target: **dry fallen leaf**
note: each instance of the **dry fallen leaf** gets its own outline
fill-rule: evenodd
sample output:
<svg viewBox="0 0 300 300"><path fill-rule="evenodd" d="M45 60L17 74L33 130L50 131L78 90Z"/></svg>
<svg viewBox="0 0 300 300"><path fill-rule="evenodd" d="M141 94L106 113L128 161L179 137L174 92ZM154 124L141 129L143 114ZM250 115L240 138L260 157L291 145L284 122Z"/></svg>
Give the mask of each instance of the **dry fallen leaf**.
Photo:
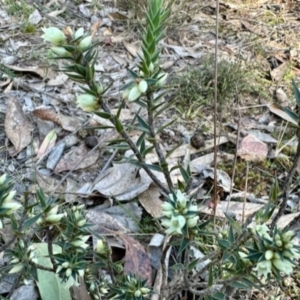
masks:
<svg viewBox="0 0 300 300"><path fill-rule="evenodd" d="M89 150L85 145L81 145L65 154L60 161L59 161L54 170L54 173L58 173L69 170L73 170L84 169L93 165L94 165L97 160L99 156L99 152L97 151L89 151Z"/></svg>
<svg viewBox="0 0 300 300"><path fill-rule="evenodd" d="M56 113L52 110L48 108L44 107L40 107L32 111L33 115L42 120L47 121L52 121L57 124L60 125L61 125L61 122L57 113Z"/></svg>
<svg viewBox="0 0 300 300"><path fill-rule="evenodd" d="M162 217L162 206L163 201L159 199L160 195L160 191L158 187L156 185L152 184L151 184L147 190L142 193L138 196L138 199L140 203L147 212L148 213L154 218L158 218Z"/></svg>
<svg viewBox="0 0 300 300"><path fill-rule="evenodd" d="M134 274L144 279L147 279L148 284L151 285L152 283L151 276L152 278L152 272L150 259L143 246L137 241L131 237L126 235L121 235L119 236L125 244L126 251L125 258L124 270L125 274Z"/></svg>
<svg viewBox="0 0 300 300"><path fill-rule="evenodd" d="M32 139L31 134L34 128L25 115L19 102L17 98L11 97L8 98L6 117L5 115L5 132L8 138L15 147L15 151L10 155L15 156L30 143Z"/></svg>

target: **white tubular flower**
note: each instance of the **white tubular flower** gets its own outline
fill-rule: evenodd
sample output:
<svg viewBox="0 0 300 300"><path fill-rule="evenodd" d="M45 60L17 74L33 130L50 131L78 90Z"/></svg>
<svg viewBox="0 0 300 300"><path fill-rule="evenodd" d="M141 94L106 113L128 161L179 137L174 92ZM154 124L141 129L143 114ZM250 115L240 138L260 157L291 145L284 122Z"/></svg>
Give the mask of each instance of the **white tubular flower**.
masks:
<svg viewBox="0 0 300 300"><path fill-rule="evenodd" d="M82 28L80 28L75 32L74 37L76 39L82 37L84 33L84 28L80 27Z"/></svg>
<svg viewBox="0 0 300 300"><path fill-rule="evenodd" d="M51 47L50 50L56 55L60 57L72 57L72 54L64 48L62 47Z"/></svg>
<svg viewBox="0 0 300 300"><path fill-rule="evenodd" d="M2 184L6 181L7 177L6 173L5 175L4 173L0 178L0 184Z"/></svg>
<svg viewBox="0 0 300 300"><path fill-rule="evenodd" d="M72 273L72 269L70 268L69 267L66 271L66 276L69 277Z"/></svg>
<svg viewBox="0 0 300 300"><path fill-rule="evenodd" d="M102 287L99 288L101 294L107 294L108 292L108 290L106 288Z"/></svg>
<svg viewBox="0 0 300 300"><path fill-rule="evenodd" d="M66 37L64 33L60 30L59 29L54 27L49 27L51 28L44 28L41 30L45 33L41 36L45 41L47 41L55 45L60 45L66 41Z"/></svg>
<svg viewBox="0 0 300 300"><path fill-rule="evenodd" d="M300 254L298 249L294 248L291 249L283 251L283 256L288 258L292 258L291 259L293 258L296 259L300 258Z"/></svg>
<svg viewBox="0 0 300 300"><path fill-rule="evenodd" d="M101 255L105 254L106 252L106 247L105 243L102 239L98 239L97 241L96 248L96 252Z"/></svg>
<svg viewBox="0 0 300 300"><path fill-rule="evenodd" d="M173 211L174 209L174 207L169 203L168 202L164 202L162 205L162 209L165 211Z"/></svg>
<svg viewBox="0 0 300 300"><path fill-rule="evenodd" d="M16 265L7 273L11 274L20 272L23 268L24 267L22 263L20 263Z"/></svg>
<svg viewBox="0 0 300 300"><path fill-rule="evenodd" d="M282 238L285 243L288 243L294 235L294 232L290 230L288 231L284 233L283 232Z"/></svg>
<svg viewBox="0 0 300 300"><path fill-rule="evenodd" d="M55 205L55 206L51 208L49 212L48 211L47 216L54 215L56 215L58 211L59 206L57 205Z"/></svg>
<svg viewBox="0 0 300 300"><path fill-rule="evenodd" d="M271 260L273 258L274 254L275 253L271 250L267 250L265 253L265 256L266 260Z"/></svg>
<svg viewBox="0 0 300 300"><path fill-rule="evenodd" d="M199 216L195 216L195 217L187 219L187 224L188 228L192 228L196 226L199 218Z"/></svg>
<svg viewBox="0 0 300 300"><path fill-rule="evenodd" d="M145 80L141 80L139 83L138 87L141 93L145 93L147 91L148 87L148 85L146 81Z"/></svg>
<svg viewBox="0 0 300 300"><path fill-rule="evenodd" d="M168 229L167 228L166 233L167 235L178 234L182 234L182 229L186 223L186 219L182 216L180 215L178 216L172 216L171 220L170 221L170 225Z"/></svg>
<svg viewBox="0 0 300 300"><path fill-rule="evenodd" d="M85 272L84 269L80 269L76 272L78 272L79 276L83 277Z"/></svg>
<svg viewBox="0 0 300 300"><path fill-rule="evenodd" d="M265 261L259 262L255 268L252 269L257 272L257 276L264 276L265 278L267 277L270 272L271 274L272 265L271 261L267 260Z"/></svg>
<svg viewBox="0 0 300 300"><path fill-rule="evenodd" d="M128 101L132 102L136 100L141 96L142 92L140 90L138 85L135 85L134 87L130 89L128 96Z"/></svg>
<svg viewBox="0 0 300 300"><path fill-rule="evenodd" d="M7 211L5 211L6 216L7 215L11 214L15 211L19 209L22 205L18 203L14 202L7 202L9 203L5 203L0 207L3 209L7 209Z"/></svg>
<svg viewBox="0 0 300 300"><path fill-rule="evenodd" d="M143 295L147 295L150 291L150 289L148 288L143 287L139 289L141 290L139 291L141 291Z"/></svg>
<svg viewBox="0 0 300 300"><path fill-rule="evenodd" d="M77 222L77 226L80 227L84 226L86 224L86 220L84 219L82 220L81 220Z"/></svg>
<svg viewBox="0 0 300 300"><path fill-rule="evenodd" d="M292 273L293 271L293 265L290 261L286 259L281 259L280 258L272 260L272 263L276 269L288 275Z"/></svg>
<svg viewBox="0 0 300 300"><path fill-rule="evenodd" d="M88 36L84 38L83 38L79 44L79 46L78 46L81 51L82 49L82 51L86 49L91 45L92 41L92 36Z"/></svg>
<svg viewBox="0 0 300 300"><path fill-rule="evenodd" d="M94 96L93 96L89 94L82 94L78 96L77 97L77 106L81 108L83 111L90 112L97 110L99 107L99 106Z"/></svg>
<svg viewBox="0 0 300 300"><path fill-rule="evenodd" d="M62 268L68 268L70 264L68 263L70 262L65 261L67 262L65 262L61 264Z"/></svg>
<svg viewBox="0 0 300 300"><path fill-rule="evenodd" d="M142 294L140 290L136 290L134 294L134 298L135 297L139 298Z"/></svg>
<svg viewBox="0 0 300 300"><path fill-rule="evenodd" d="M187 203L187 200L186 195L179 190L176 193L177 203L179 203L179 207L181 208L185 208Z"/></svg>
<svg viewBox="0 0 300 300"><path fill-rule="evenodd" d="M264 238L271 239L271 238L268 233L269 229L265 224L261 224L263 225L257 225L253 228L253 232Z"/></svg>
<svg viewBox="0 0 300 300"><path fill-rule="evenodd" d="M60 222L61 220L65 215L63 213L61 214L56 214L50 215L46 217L45 221L51 224L55 224Z"/></svg>
<svg viewBox="0 0 300 300"><path fill-rule="evenodd" d="M14 191L10 191L3 201L2 203L5 204L3 203L7 203L11 202L11 201L14 197L16 193L15 189Z"/></svg>
<svg viewBox="0 0 300 300"><path fill-rule="evenodd" d="M165 84L166 80L167 80L168 74L164 73L160 74L161 76L161 78L156 82L156 86L161 87Z"/></svg>

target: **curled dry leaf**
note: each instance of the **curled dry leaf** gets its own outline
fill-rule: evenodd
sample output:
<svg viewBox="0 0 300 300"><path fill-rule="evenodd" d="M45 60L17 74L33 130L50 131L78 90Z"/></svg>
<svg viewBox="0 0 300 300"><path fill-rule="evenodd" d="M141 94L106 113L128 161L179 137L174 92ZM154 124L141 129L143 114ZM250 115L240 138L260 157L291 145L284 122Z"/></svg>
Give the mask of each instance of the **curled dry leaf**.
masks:
<svg viewBox="0 0 300 300"><path fill-rule="evenodd" d="M30 143L32 139L31 134L34 128L25 115L19 102L17 98L11 97L8 98L7 110L5 118L5 132L8 138L15 147L15 151L10 155L15 156Z"/></svg>

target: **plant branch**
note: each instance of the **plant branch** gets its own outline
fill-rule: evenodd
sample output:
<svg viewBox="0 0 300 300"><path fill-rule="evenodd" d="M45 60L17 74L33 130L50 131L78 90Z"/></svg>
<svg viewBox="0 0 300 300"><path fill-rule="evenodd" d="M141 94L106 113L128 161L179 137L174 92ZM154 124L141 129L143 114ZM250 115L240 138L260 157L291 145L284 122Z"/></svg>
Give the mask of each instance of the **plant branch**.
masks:
<svg viewBox="0 0 300 300"><path fill-rule="evenodd" d="M147 102L148 118L148 122L150 134L151 138L153 138L153 142L152 142L155 148L155 150L158 156L161 167L163 168L163 172L169 188L171 190L173 189L173 185L168 168L168 165L162 150L161 149L159 144L156 139L155 135L154 123L152 109L152 92L150 95L150 92L147 96Z"/></svg>

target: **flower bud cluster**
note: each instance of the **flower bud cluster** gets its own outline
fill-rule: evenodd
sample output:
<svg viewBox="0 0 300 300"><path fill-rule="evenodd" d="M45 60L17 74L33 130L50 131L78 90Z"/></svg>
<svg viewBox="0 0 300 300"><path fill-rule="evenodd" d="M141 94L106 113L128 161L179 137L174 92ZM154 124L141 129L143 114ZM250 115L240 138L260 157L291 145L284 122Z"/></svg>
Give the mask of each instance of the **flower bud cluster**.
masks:
<svg viewBox="0 0 300 300"><path fill-rule="evenodd" d="M118 299L141 299L139 300L147 299L151 293L151 289L145 286L146 281L145 280L143 281L134 277L134 275L128 275L123 277L121 282L119 286L118 287L114 286L113 287L113 292L109 295L113 297L108 299L114 299L115 296Z"/></svg>
<svg viewBox="0 0 300 300"><path fill-rule="evenodd" d="M56 56L64 58L69 58L73 57L73 53L78 52L78 51L83 52L89 48L92 43L92 35L84 35L84 28L79 28L74 34L72 29L68 27L64 32L59 29L55 27L50 27L48 28L44 28L41 30L45 33L41 37L46 41L51 43L54 46L50 49ZM74 51L70 52L69 49L74 49ZM74 46L73 48L67 46Z"/></svg>
<svg viewBox="0 0 300 300"><path fill-rule="evenodd" d="M196 227L199 218L198 213L198 209L197 205L193 205L188 197L183 193L179 189L173 194L169 194L168 201L169 202L165 201L162 205L163 213L162 226L166 227L166 234L170 235L183 234L182 230L185 228L190 229Z"/></svg>
<svg viewBox="0 0 300 300"><path fill-rule="evenodd" d="M259 236L263 238L264 252L264 256L260 262L258 262L256 266L253 270L256 271L258 276L262 276L266 277L270 274L272 274L272 271L276 273L281 272L288 275L292 273L294 265L293 260L300 258L300 253L299 248L295 246L294 239L293 241L295 235L293 231L289 231L283 232L275 228L273 234L272 239L268 232L269 230L266 225L257 225L251 230Z"/></svg>
<svg viewBox="0 0 300 300"><path fill-rule="evenodd" d="M13 185L12 181L8 178L6 174L5 174L0 177L0 227L1 230L4 226L2 219L3 218L8 217L12 214L22 206L21 204L14 201L13 199L16 193L16 191L11 189L13 189Z"/></svg>
<svg viewBox="0 0 300 300"><path fill-rule="evenodd" d="M15 249L10 251L11 257L11 259L9 263L9 266L13 266L12 267L9 272L9 274L17 273L22 271L25 267L25 270L27 265L28 267L28 263L32 262L37 264L38 262L37 256L35 250L37 249L32 245L28 246L30 247L25 247L24 243L21 239L15 247Z"/></svg>

